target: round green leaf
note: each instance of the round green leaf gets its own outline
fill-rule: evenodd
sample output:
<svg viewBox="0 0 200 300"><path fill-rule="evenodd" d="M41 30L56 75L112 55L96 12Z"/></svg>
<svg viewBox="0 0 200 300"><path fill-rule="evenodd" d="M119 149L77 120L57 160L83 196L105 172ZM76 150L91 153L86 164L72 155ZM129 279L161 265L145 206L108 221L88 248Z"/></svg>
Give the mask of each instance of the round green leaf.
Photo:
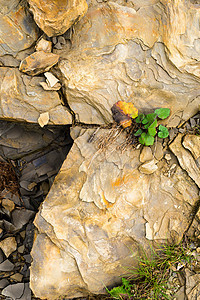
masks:
<svg viewBox="0 0 200 300"><path fill-rule="evenodd" d="M138 136L142 134L143 133L142 129L137 130L134 134L134 136Z"/></svg>
<svg viewBox="0 0 200 300"><path fill-rule="evenodd" d="M149 135L147 132L145 139L145 145L148 146L153 145L154 141L154 137Z"/></svg>
<svg viewBox="0 0 200 300"><path fill-rule="evenodd" d="M170 114L170 109L168 108L159 108L161 109L156 109L155 112L160 119L166 119Z"/></svg>
<svg viewBox="0 0 200 300"><path fill-rule="evenodd" d="M159 125L159 128L158 137L162 138L166 138L169 134L169 133L168 129L164 126L163 125Z"/></svg>
<svg viewBox="0 0 200 300"><path fill-rule="evenodd" d="M157 132L155 127L151 128L150 126L148 129L148 131L149 135L154 137L155 136Z"/></svg>
<svg viewBox="0 0 200 300"><path fill-rule="evenodd" d="M136 123L141 123L145 117L145 115L143 114L139 114L137 118L135 119Z"/></svg>
<svg viewBox="0 0 200 300"><path fill-rule="evenodd" d="M153 145L154 141L154 137L149 135L149 133L142 133L139 139L139 141L141 144L145 144L146 146Z"/></svg>
<svg viewBox="0 0 200 300"><path fill-rule="evenodd" d="M139 142L143 145L145 144L145 139L146 133L143 132L139 138Z"/></svg>

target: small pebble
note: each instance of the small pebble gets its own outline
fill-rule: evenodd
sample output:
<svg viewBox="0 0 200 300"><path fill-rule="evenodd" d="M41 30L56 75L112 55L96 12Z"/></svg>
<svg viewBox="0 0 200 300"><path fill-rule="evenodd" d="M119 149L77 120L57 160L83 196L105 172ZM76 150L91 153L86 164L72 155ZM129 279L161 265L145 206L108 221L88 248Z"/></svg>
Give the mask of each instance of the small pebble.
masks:
<svg viewBox="0 0 200 300"><path fill-rule="evenodd" d="M60 45L65 45L66 43L66 41L64 37L63 36L59 36L58 39L58 43L62 44Z"/></svg>
<svg viewBox="0 0 200 300"><path fill-rule="evenodd" d="M171 155L170 154L166 154L165 157L165 158L167 161L171 160Z"/></svg>
<svg viewBox="0 0 200 300"><path fill-rule="evenodd" d="M57 37L53 37L52 40L53 44L56 44L57 42Z"/></svg>
<svg viewBox="0 0 200 300"><path fill-rule="evenodd" d="M195 119L191 118L190 119L190 123L192 128L196 126L196 122Z"/></svg>

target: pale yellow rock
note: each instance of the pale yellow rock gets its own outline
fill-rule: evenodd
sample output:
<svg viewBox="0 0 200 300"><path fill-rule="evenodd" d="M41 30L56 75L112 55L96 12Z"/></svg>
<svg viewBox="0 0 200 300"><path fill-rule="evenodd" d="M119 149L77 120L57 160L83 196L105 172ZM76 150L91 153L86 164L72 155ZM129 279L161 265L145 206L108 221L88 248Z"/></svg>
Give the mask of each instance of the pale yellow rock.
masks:
<svg viewBox="0 0 200 300"><path fill-rule="evenodd" d="M12 201L8 199L2 199L2 205L7 211L11 212L15 207L15 203Z"/></svg>
<svg viewBox="0 0 200 300"><path fill-rule="evenodd" d="M141 173L148 174L146 175L154 173L158 168L157 164L156 166L156 161L155 159L151 159L153 160L143 163L139 168L139 170Z"/></svg>
<svg viewBox="0 0 200 300"><path fill-rule="evenodd" d="M40 82L40 84L43 88L44 90L49 91L56 91L60 89L61 88L61 84L60 83L56 83L53 87L51 87L45 82Z"/></svg>
<svg viewBox="0 0 200 300"><path fill-rule="evenodd" d="M198 112L200 97L200 88L198 80L194 74L186 72L176 66L176 62L172 63L168 57L168 39L175 37L166 32L169 28L169 32L176 30L177 20L177 16L180 12L173 7L179 0L173 1L163 1L164 5L157 2L153 6L152 2L136 11L133 7L119 4L115 2L109 2L90 6L86 15L74 28L74 33L72 39L72 47L70 51L63 49L58 52L62 58L58 65L61 72L59 78L65 86L65 92L69 105L81 122L93 124L105 124L113 121L111 107L120 99L134 104L141 113L151 112L155 109L161 107L171 108L170 117L162 121L163 125L168 123L168 127L175 127L181 124ZM182 44L187 53L192 55L196 53L197 65L199 52L193 48L198 49L198 40L193 39L199 35L197 18L193 21L190 9L186 10L186 5L181 1L185 9L183 20L189 18L189 22L196 28L194 32L187 29L185 39L181 39L181 33L179 37ZM191 37L192 48L188 47ZM176 44L173 39L174 50L176 50ZM188 0L188 7L193 6ZM184 57L184 53L178 57ZM166 46L162 41L166 41ZM193 8L194 16L196 13Z"/></svg>
<svg viewBox="0 0 200 300"><path fill-rule="evenodd" d="M31 78L31 77L21 73L17 68L13 68L1 67L0 78L0 85L1 89L0 98L0 118L12 121L21 121L25 122L36 123L41 113L48 112L50 117L49 124L70 124L72 120L71 114L67 110L62 104L60 97L56 91L45 91L39 84L43 78L38 76Z"/></svg>
<svg viewBox="0 0 200 300"><path fill-rule="evenodd" d="M153 159L153 156L152 151L150 147L144 146L141 151L140 156L140 162L145 162Z"/></svg>
<svg viewBox="0 0 200 300"><path fill-rule="evenodd" d="M190 152L183 147L182 142L183 134L179 134L170 146L169 146L171 151L175 154L182 168L187 171L189 175L195 182L200 189L200 170L199 165L196 164L195 159ZM193 141L192 148L193 149L195 149L200 147L200 140L191 138L190 136L190 134L186 140L187 141ZM191 144L190 142L190 146L191 148Z"/></svg>
<svg viewBox="0 0 200 300"><path fill-rule="evenodd" d="M103 151L98 151L98 140L102 137L106 138L111 131L100 128L95 137L96 141L88 142L89 138L94 134L95 130L75 128L71 130L75 140L70 152L52 186L35 219L35 224L38 229L32 252L33 262L31 268L31 287L36 297L56 299L63 296L71 298L77 297L77 291L85 295L85 293L106 293L104 287L117 284L126 267L137 266L139 248L149 249L149 240L156 241L174 239L178 244L189 225L191 211L193 206L199 198L197 187L185 172L178 165L172 177L164 176L164 170L168 166L166 161L162 160L157 163L157 171L149 175L140 173L138 169L140 165L139 159L140 151L129 147L122 153L117 147L125 142L126 135L121 133L114 142L107 145ZM50 274L51 272L55 273L52 280Z"/></svg>
<svg viewBox="0 0 200 300"><path fill-rule="evenodd" d="M50 68L56 64L58 64L57 63L59 59L59 55L42 51L37 51L32 54L24 59L20 64L19 69L20 71L33 76L43 73L50 70Z"/></svg>
<svg viewBox="0 0 200 300"><path fill-rule="evenodd" d="M9 277L12 279L16 281L21 282L23 278L23 275L19 273L16 273L11 276Z"/></svg>
<svg viewBox="0 0 200 300"><path fill-rule="evenodd" d="M35 21L37 24L49 37L63 34L75 23L81 18L83 17L87 10L88 6L86 0L78 0L74 1L70 0L50 0L52 1L44 0L29 0L30 8L34 16Z"/></svg>
<svg viewBox="0 0 200 300"><path fill-rule="evenodd" d="M168 152L165 156L165 159L168 161L170 161L172 157L171 156Z"/></svg>
<svg viewBox="0 0 200 300"><path fill-rule="evenodd" d="M51 52L52 48L52 42L44 39L43 37L42 39L40 39L38 43L36 45L36 51L38 51Z"/></svg>
<svg viewBox="0 0 200 300"><path fill-rule="evenodd" d="M7 257L13 252L17 249L17 245L16 241L14 237L10 237L6 238L0 242L0 247L3 251L4 253Z"/></svg>
<svg viewBox="0 0 200 300"><path fill-rule="evenodd" d="M183 146L191 152L195 160L199 159L200 157L200 136L194 135L186 135L183 140Z"/></svg>
<svg viewBox="0 0 200 300"><path fill-rule="evenodd" d="M43 127L48 124L49 120L49 113L47 112L40 114L39 119L38 117L38 122L41 127Z"/></svg>
<svg viewBox="0 0 200 300"><path fill-rule="evenodd" d="M164 154L162 143L158 142L155 144L154 151L154 156L158 161L162 159Z"/></svg>
<svg viewBox="0 0 200 300"><path fill-rule="evenodd" d="M146 225L146 238L149 240L153 240L153 231L150 227L149 223L144 224Z"/></svg>
<svg viewBox="0 0 200 300"><path fill-rule="evenodd" d="M50 87L54 87L59 81L59 79L55 77L52 73L49 72L45 72L44 74L46 78L47 83Z"/></svg>

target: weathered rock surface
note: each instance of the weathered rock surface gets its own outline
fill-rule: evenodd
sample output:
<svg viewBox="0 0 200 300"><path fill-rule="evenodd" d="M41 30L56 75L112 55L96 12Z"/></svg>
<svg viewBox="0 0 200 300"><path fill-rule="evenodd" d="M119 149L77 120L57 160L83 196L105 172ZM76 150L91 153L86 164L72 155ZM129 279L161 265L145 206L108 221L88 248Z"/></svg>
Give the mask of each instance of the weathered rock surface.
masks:
<svg viewBox="0 0 200 300"><path fill-rule="evenodd" d="M175 170L171 176L164 174L168 166L165 160L157 162L158 169L152 175L146 175L139 172L138 168L140 164L139 159L140 151L127 148L123 154L117 149L118 144L124 143L124 137L122 133L116 141L103 151L99 151L97 147L99 137L108 135L108 130L99 130L95 137L95 141L91 143L87 142L94 130L81 130L76 128L72 135L76 136L80 131L80 136L76 139L70 152L54 182L53 186L35 219L35 224L38 230L32 251L33 262L31 268L31 287L36 297L51 299L56 299L60 296L77 297L88 292L95 293L105 293L104 286L118 283L119 276L125 273L124 267L136 265L139 246L143 247L148 251L150 241L163 240L172 238L176 241L180 241L184 232L187 228L192 205L199 199L197 187L185 172L177 165Z"/></svg>
<svg viewBox="0 0 200 300"><path fill-rule="evenodd" d="M200 166L197 160L197 155L199 159L200 138L198 136L188 135L184 138L183 138L183 134L179 134L174 141L170 146L171 151L176 155L182 168L187 171L189 175L195 182L198 186L200 189ZM183 143L182 144L182 139L183 139ZM187 150L189 149L190 151Z"/></svg>
<svg viewBox="0 0 200 300"><path fill-rule="evenodd" d="M19 72L16 68L12 68L0 67L0 98L1 102L0 107L0 118L3 118L7 120L24 121L28 122L37 123L41 113L49 112L49 124L67 124L71 123L71 115L62 104L60 99L58 93L54 91L49 92L44 90L39 84L42 80L45 81L45 79L41 77L36 77L32 78Z"/></svg>
<svg viewBox="0 0 200 300"><path fill-rule="evenodd" d="M74 1L70 0L54 0L50 1L46 0L29 0L30 8L34 16L35 21L38 25L49 37L63 34L75 23L82 17L83 17L87 10L87 4L86 0L78 0Z"/></svg>
<svg viewBox="0 0 200 300"><path fill-rule="evenodd" d="M109 2L90 7L86 15L75 27L75 33L72 39L72 49L66 53L63 49L62 59L58 65L61 72L60 78L64 81L66 89L66 95L70 106L82 122L99 124L112 122L111 108L118 100L132 101L140 112L152 111L152 109L160 107L167 107L171 109L171 115L167 121L169 126L174 127L183 121L188 119L198 111L200 90L199 85L198 70L194 68L194 72L190 71L194 62L198 57L198 38L199 34L197 18L199 11L190 1L176 1L161 1L164 3L149 1L148 5L137 10L130 6L120 5L115 2ZM188 18L188 23L192 22L194 31L183 27L184 37L181 41L182 34L176 27L181 17L178 8L173 10L173 5L179 7L179 3L185 10L184 18ZM176 42L172 50L170 44L177 39L181 40L178 45L182 45L181 52L187 51L188 59L179 66L180 55L175 55ZM170 25L171 36L164 33ZM189 51L188 42L192 47ZM193 14L196 16L193 23ZM168 56L170 52L170 60ZM189 63L189 55L191 58Z"/></svg>
<svg viewBox="0 0 200 300"><path fill-rule="evenodd" d="M36 75L49 71L51 67L58 63L59 57L60 56L52 53L41 51L36 51L36 52L25 58L21 63L19 67L19 70L29 75L35 76Z"/></svg>
<svg viewBox="0 0 200 300"><path fill-rule="evenodd" d="M0 29L1 27L0 36L0 56L11 55L15 56L18 52L30 47L37 39L39 36L39 29L33 20L32 16L29 12L25 7L24 1L14 0L10 1L0 0Z"/></svg>

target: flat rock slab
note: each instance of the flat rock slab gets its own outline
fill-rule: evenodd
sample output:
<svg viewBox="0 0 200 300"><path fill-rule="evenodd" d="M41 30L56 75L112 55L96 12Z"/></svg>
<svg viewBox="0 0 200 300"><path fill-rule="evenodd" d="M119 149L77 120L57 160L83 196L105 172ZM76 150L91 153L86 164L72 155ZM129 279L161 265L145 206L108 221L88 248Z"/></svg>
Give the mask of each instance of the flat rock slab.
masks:
<svg viewBox="0 0 200 300"><path fill-rule="evenodd" d="M31 288L36 296L42 298L56 299L60 296L77 297L90 293L105 293L104 287L119 283L120 275L125 274L125 267L136 266L139 248L143 247L148 253L151 241L159 241L173 238L175 241L179 242L188 226L192 205L199 199L197 187L187 174L177 165L172 176L165 175L168 165L165 159L157 163L158 169L152 174L148 175L140 173L138 169L141 164L139 160L140 151L129 147L122 153L117 146L125 143L125 136L121 132L114 142L107 145L107 149L98 150L98 144L100 140L108 135L111 131L101 129L96 133L92 143L87 142L95 131L91 129L83 130L73 129L72 136L79 135L75 140L70 152L54 182L50 191L35 219L35 224L38 230L32 251L33 261L31 267Z"/></svg>
<svg viewBox="0 0 200 300"><path fill-rule="evenodd" d="M0 32L0 56L3 56L7 54L15 56L19 52L30 47L37 39L39 36L39 29L35 23L32 16L28 10L24 7L24 3L20 1L16 0L9 1L9 6L7 1L0 0L0 28L2 29Z"/></svg>
<svg viewBox="0 0 200 300"><path fill-rule="evenodd" d="M83 17L87 10L87 4L86 0L78 0L74 1L70 0L54 0L50 1L46 0L28 0L30 5L30 9L34 16L35 21L38 25L49 37L63 34L75 23L82 17Z"/></svg>
<svg viewBox="0 0 200 300"><path fill-rule="evenodd" d="M166 26L172 27L177 16L176 12L168 11L168 1L164 1L163 6L153 3L136 11L131 7L111 2L91 6L85 16L74 28L71 50L58 52L63 58L58 65L61 72L60 80L65 84L66 94L70 107L78 116L80 121L87 123L100 124L112 122L111 106L118 101L122 100L133 103L138 108L140 113L151 112L154 108L165 107L170 108L172 114L165 122L171 127L175 127L198 112L200 92L199 83L199 78L195 77L198 69L192 73L192 67L188 59L188 68L190 65L190 72L174 66L180 61L175 61L176 56L172 48L173 56L173 64L168 57L168 38L163 36L163 31L166 32ZM199 29L190 32L189 36L194 44L199 34ZM193 21L191 3L191 9L185 8L188 19ZM182 40L182 49L183 53L189 45ZM178 33L174 27L174 38L179 38ZM159 41L165 40L167 46ZM179 30L184 32L185 27ZM194 26L198 27L198 21ZM193 52L187 54L192 56Z"/></svg>
<svg viewBox="0 0 200 300"><path fill-rule="evenodd" d="M43 51L37 51L32 54L24 59L21 63L19 67L19 70L29 75L33 76L49 71L51 67L55 65L58 61L59 59L59 55L54 54Z"/></svg>
<svg viewBox="0 0 200 300"><path fill-rule="evenodd" d="M1 99L0 108L0 118L3 119L15 121L24 121L33 123L37 123L41 113L49 112L49 124L71 124L71 115L62 104L59 96L56 91L45 91L39 84L42 80L45 81L43 77L32 77L22 74L19 70L14 68L0 67L0 101Z"/></svg>

